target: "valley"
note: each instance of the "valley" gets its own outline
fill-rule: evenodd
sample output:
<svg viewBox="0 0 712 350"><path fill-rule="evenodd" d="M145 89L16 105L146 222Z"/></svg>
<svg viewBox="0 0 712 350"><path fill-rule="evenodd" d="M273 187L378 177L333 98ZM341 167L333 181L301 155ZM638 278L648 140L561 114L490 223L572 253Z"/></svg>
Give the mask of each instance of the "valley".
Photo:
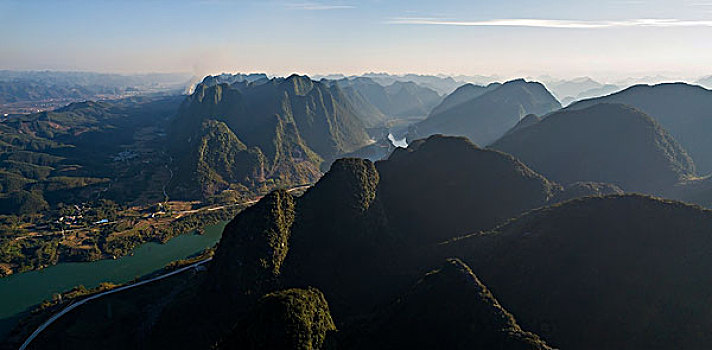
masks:
<svg viewBox="0 0 712 350"><path fill-rule="evenodd" d="M256 1L194 0L168 1L0 0L0 21L4 29L0 49L0 350L396 350L405 349L493 350L712 349L712 34L712 0L509 1L301 0Z"/></svg>
<svg viewBox="0 0 712 350"><path fill-rule="evenodd" d="M525 349L624 347L633 348L678 344L697 349L708 338L695 335L694 327L679 327L680 338L659 339L647 335L667 332L668 320L699 325L710 321L706 312L677 313L675 304L689 310L702 302L695 295L707 293L704 273L688 264L707 265L706 233L712 200L705 168L697 165L705 142L694 130L707 128L706 103L712 92L700 87L660 85L633 88L635 99L624 89L595 103L586 100L564 107L544 84L524 79L481 85L415 77L431 85L379 75L316 80L308 76L269 77L263 74L225 74L205 77L190 94L75 103L54 110L9 118L2 122L0 242L0 294L14 300L0 315L9 350L25 342L28 349L74 348L301 348L394 348L406 337L411 347L423 344L458 348L458 344ZM603 309L618 307L655 280L619 248L649 263L669 285L677 284L686 297L677 301L663 290L645 298L660 302L646 310L647 301L631 301L615 323ZM678 127L670 111L639 96L671 89L695 97L685 128ZM580 286L601 290L609 279L627 289L606 296L593 308ZM596 327L584 332L584 325L561 309L586 314ZM529 266L501 251L517 248L519 256L540 262ZM548 286L557 283L567 290L563 301ZM677 230L683 240L675 243L664 233ZM669 255L669 265L661 266L650 259ZM655 243L636 247L644 232ZM600 242L591 237L604 234L614 243ZM627 339L612 324L635 336ZM645 308L648 322L637 319ZM563 236L562 229L580 233ZM547 300L544 307L530 299ZM595 250L611 258L598 259ZM590 271L606 271L603 277Z"/></svg>

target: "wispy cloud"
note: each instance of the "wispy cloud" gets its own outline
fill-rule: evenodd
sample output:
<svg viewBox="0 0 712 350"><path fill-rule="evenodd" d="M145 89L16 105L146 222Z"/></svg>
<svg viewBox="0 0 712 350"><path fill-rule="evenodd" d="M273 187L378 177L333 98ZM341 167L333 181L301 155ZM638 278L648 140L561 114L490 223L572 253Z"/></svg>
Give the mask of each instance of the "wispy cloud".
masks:
<svg viewBox="0 0 712 350"><path fill-rule="evenodd" d="M324 3L314 2L305 2L303 3L290 3L285 6L292 9L307 10L316 11L329 10L352 9L356 7L351 5L335 4Z"/></svg>
<svg viewBox="0 0 712 350"><path fill-rule="evenodd" d="M693 1L687 3L687 6L694 7L712 7L712 1Z"/></svg>
<svg viewBox="0 0 712 350"><path fill-rule="evenodd" d="M454 26L479 27L524 27L547 28L570 29L589 29L604 28L627 27L712 27L712 20L692 20L670 19L637 19L610 21L563 20L555 19L499 19L476 21L466 21L437 18L431 18L401 17L388 20L386 23L397 25L431 25Z"/></svg>
<svg viewBox="0 0 712 350"><path fill-rule="evenodd" d="M645 4L645 1L641 0L616 0L609 2L614 5L641 5Z"/></svg>

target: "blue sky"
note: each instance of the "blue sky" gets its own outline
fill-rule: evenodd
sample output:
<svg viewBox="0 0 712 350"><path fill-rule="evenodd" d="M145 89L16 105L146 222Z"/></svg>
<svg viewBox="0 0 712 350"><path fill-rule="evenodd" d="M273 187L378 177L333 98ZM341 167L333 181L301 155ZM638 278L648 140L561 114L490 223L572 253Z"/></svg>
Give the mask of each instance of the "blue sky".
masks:
<svg viewBox="0 0 712 350"><path fill-rule="evenodd" d="M547 74L562 77L589 75L602 78L662 74L683 77L712 74L712 0L646 0L554 1L550 0L468 1L433 0L429 1L377 0L353 1L307 1L155 0L133 1L108 0L78 1L0 0L0 20L4 32L0 40L0 69L46 69L124 72L186 71L201 74L229 71L263 71L274 74L303 73L360 73L369 71L499 75L507 77Z"/></svg>

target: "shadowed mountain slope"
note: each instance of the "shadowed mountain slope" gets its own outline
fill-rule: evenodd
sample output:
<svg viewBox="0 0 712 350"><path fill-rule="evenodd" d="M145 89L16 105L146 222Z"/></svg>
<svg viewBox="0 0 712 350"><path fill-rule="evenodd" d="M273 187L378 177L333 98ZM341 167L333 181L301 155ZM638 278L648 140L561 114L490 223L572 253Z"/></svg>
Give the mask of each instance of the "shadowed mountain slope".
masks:
<svg viewBox="0 0 712 350"><path fill-rule="evenodd" d="M407 149L397 149L386 161L378 162L377 167L381 177L379 197L386 207L389 222L403 232L407 232L411 241L435 243L453 236L490 228L526 210L544 205L560 188L509 155L496 151L479 148L464 138L435 135L423 140L414 141Z"/></svg>
<svg viewBox="0 0 712 350"><path fill-rule="evenodd" d="M703 331L712 325L708 301L712 291L712 277L706 269L712 262L712 256L708 253L712 247L712 212L690 205L635 195L584 198L533 211L492 231L450 242L450 250L442 254L463 257L507 309L514 314L522 327L546 338L549 344L566 349L638 348L657 349L688 348L705 349L712 340L710 333Z"/></svg>
<svg viewBox="0 0 712 350"><path fill-rule="evenodd" d="M319 343L336 348L387 348L409 331L412 338L402 340L414 344L439 344L453 348L478 347L513 349L547 349L542 339L521 329L534 331L552 345L564 344L564 335L553 333L547 326L575 316L554 314L543 325L532 321L532 313L518 327L509 309L519 320L519 312L528 312L515 297L532 303L526 283L512 292L507 285L511 281L496 274L506 270L526 274L528 267L546 263L549 254L534 262L516 260L523 252L512 258L506 247L472 234L504 227L535 214L569 206L577 200L545 209L535 209L578 194L595 195L616 189L606 184L578 184L562 189L510 156L497 151L481 149L462 137L435 136L414 143L377 164L361 159L340 159L333 163L331 170L302 196L294 197L285 191L274 191L240 214L227 226L207 271L197 272L167 300L156 300L152 323L140 329L150 348L202 349L213 345L257 347L277 343L315 349ZM619 231L645 232L649 226L640 226L643 219L629 223L625 218L650 215L666 221L678 214L651 209L643 203L619 204L628 197L612 197L611 212L600 213L582 207L550 220L566 219L595 218L601 227L620 225ZM544 273L541 284L536 280L526 281L539 289L560 284L574 289L580 281L553 281ZM684 216L683 231L694 226L700 231L710 226L698 216ZM452 259L436 273L427 273L448 257L466 258L479 280L464 264ZM563 228L573 238L580 232L566 227L568 222L554 222L544 230ZM565 245L549 255L584 259L590 255L567 256ZM327 314L341 332L330 339ZM559 269L578 268L566 260L557 262ZM548 298L557 298L555 290L546 290ZM588 316L588 309L573 314ZM672 226L659 225L655 227L672 230ZM510 267L505 259L516 259Z"/></svg>
<svg viewBox="0 0 712 350"><path fill-rule="evenodd" d="M573 109L583 109L599 103L622 103L636 108L652 117L676 139L689 153L701 174L705 175L712 172L712 139L709 135L709 130L712 130L712 92L699 86L680 83L669 83L671 84L645 85L637 85L608 96L577 102L568 108Z"/></svg>
<svg viewBox="0 0 712 350"><path fill-rule="evenodd" d="M493 144L492 148L511 154L548 178L563 184L585 181L604 182L617 185L627 191L637 191L649 193L664 193L681 180L694 175L694 164L683 148L656 122L644 113L624 105L600 104L581 110L567 109L550 115L539 122L509 133Z"/></svg>
<svg viewBox="0 0 712 350"><path fill-rule="evenodd" d="M301 350L322 349L327 333L337 330L329 312L329 308L323 294L314 288L308 289L292 289L269 293L261 298L246 317L238 323L229 338L216 348L221 350L256 349L297 349Z"/></svg>
<svg viewBox="0 0 712 350"><path fill-rule="evenodd" d="M551 349L538 336L522 330L512 315L505 310L490 292L463 262L458 259L448 259L440 268L427 274L411 289L389 306L369 319L363 329L350 332L345 330L344 340L339 343L341 349L393 349L397 348L410 349L422 348L473 349Z"/></svg>

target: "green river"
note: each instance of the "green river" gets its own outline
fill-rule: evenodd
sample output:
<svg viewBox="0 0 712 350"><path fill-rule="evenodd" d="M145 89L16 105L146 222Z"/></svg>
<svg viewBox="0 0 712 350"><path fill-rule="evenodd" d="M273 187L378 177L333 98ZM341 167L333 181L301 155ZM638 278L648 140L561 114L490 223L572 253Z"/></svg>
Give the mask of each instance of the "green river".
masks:
<svg viewBox="0 0 712 350"><path fill-rule="evenodd" d="M71 263L62 263L42 270L27 272L0 278L0 336L0 340L4 339L7 334L17 322L29 309L47 299L51 299L54 294L68 290L79 285L91 288L98 286L101 282L124 283L162 268L170 262L188 257L216 244L220 238L227 221L219 224L206 226L204 235L186 234L176 237L164 244L152 243L147 243L134 250L134 254L114 260L102 260L93 262Z"/></svg>

